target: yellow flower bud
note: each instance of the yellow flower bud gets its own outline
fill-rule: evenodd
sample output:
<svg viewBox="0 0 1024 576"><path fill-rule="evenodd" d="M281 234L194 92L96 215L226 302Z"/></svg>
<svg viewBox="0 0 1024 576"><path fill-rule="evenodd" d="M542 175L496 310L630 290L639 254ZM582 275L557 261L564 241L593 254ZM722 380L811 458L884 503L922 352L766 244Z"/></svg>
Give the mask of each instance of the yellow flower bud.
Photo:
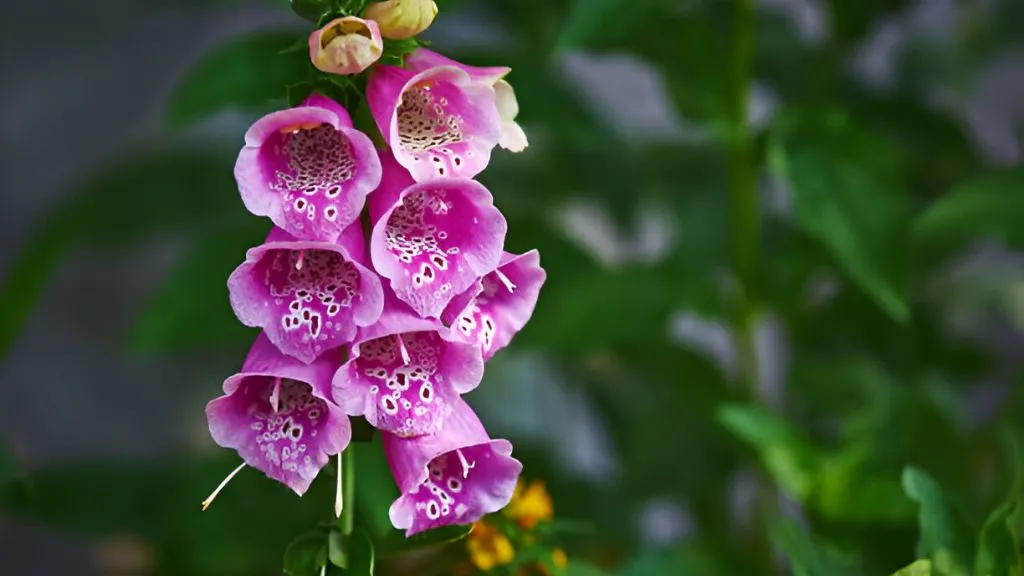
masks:
<svg viewBox="0 0 1024 576"><path fill-rule="evenodd" d="M387 0L387 1L371 3L363 12L363 17L377 22L384 37L391 39L405 39L418 35L429 27L438 13L438 8L434 0Z"/></svg>
<svg viewBox="0 0 1024 576"><path fill-rule="evenodd" d="M315 67L324 72L342 75L356 74L365 70L382 56L383 44L380 31L376 22L351 16L336 19L311 34L309 40L310 57Z"/></svg>

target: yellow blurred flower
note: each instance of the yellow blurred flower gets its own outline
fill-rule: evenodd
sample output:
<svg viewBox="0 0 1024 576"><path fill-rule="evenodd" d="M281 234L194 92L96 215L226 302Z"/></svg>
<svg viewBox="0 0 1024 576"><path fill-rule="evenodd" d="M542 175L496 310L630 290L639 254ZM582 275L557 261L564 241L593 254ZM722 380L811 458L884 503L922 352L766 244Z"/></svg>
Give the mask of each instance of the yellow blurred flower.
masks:
<svg viewBox="0 0 1024 576"><path fill-rule="evenodd" d="M475 527L468 537L466 547L472 561L479 569L486 572L498 566L510 563L515 558L515 551L509 539L496 528L485 522L481 521L476 523Z"/></svg>
<svg viewBox="0 0 1024 576"><path fill-rule="evenodd" d="M504 509L504 514L515 521L523 528L529 530L539 522L551 520L554 514L553 505L550 497L543 482L538 480L527 485L521 479L517 484L513 497L509 505Z"/></svg>

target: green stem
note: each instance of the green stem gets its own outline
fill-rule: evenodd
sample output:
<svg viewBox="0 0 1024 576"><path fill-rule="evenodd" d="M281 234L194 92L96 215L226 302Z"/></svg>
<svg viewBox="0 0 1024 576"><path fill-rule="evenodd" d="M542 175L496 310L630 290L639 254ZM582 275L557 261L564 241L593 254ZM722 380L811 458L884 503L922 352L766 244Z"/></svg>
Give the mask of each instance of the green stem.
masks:
<svg viewBox="0 0 1024 576"><path fill-rule="evenodd" d="M732 266L736 282L735 300L732 315L732 326L739 363L738 377L743 391L753 404L762 404L758 372L758 362L755 338L756 312L756 279L758 267L759 227L759 208L757 184L757 163L748 118L748 107L752 86L755 39L755 16L753 0L736 0L735 4L732 64L733 84L732 118L729 147L732 180L730 193L732 234ZM754 554L760 569L767 574L777 573L772 535L773 526L778 514L776 494L768 476L761 471L758 480L755 516L755 529Z"/></svg>
<svg viewBox="0 0 1024 576"><path fill-rule="evenodd" d="M339 521L339 526L343 535L348 536L354 531L355 509L354 493L355 487L355 447L351 445L342 453L342 489L344 501L344 506Z"/></svg>

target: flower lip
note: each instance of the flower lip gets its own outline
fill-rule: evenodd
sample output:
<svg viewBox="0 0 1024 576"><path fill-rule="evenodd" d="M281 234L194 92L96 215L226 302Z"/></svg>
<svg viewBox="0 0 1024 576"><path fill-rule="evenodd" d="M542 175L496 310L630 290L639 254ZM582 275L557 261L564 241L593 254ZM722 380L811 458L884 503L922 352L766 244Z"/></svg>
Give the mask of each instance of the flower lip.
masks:
<svg viewBox="0 0 1024 576"><path fill-rule="evenodd" d="M371 235L370 252L374 269L383 277L388 279L397 296L422 316L438 318L453 298L471 287L478 277L488 274L498 266L507 228L506 220L494 205L490 192L479 183L464 179L446 178L415 184L403 190L395 203L378 218Z"/></svg>
<svg viewBox="0 0 1024 576"><path fill-rule="evenodd" d="M254 344L241 371L225 380L223 387L224 395L211 401L206 408L211 436L218 445L236 450L248 465L285 484L298 494L303 494L330 456L341 452L350 441L351 431L349 422L343 411L329 400L328 387L333 369L340 361L340 353L327 353L309 365L282 354L261 334Z"/></svg>
<svg viewBox="0 0 1024 576"><path fill-rule="evenodd" d="M483 170L489 162L491 152L501 139L502 123L495 100L494 90L490 85L474 81L470 74L456 65L437 66L417 72L383 64L374 70L367 87L367 98L376 123L398 162L408 170L416 181L424 181L440 177L457 177L472 178Z"/></svg>
<svg viewBox="0 0 1024 576"><path fill-rule="evenodd" d="M360 255L364 250L359 226L353 226L342 235L348 246L323 242L295 240L279 229L272 231L265 243L249 250L245 261L229 276L228 285L231 304L240 321L247 326L262 328L270 341L286 354L308 363L325 351L347 344L355 338L359 327L370 326L380 318L384 304L383 290L378 277L351 254Z"/></svg>
<svg viewBox="0 0 1024 576"><path fill-rule="evenodd" d="M256 121L246 133L244 146L240 152L234 170L241 197L247 209L255 215L269 217L274 224L297 238L308 240L336 241L341 231L358 219L367 195L379 185L381 178L380 160L369 137L351 127L351 119L343 107L328 98L315 94L298 107L273 112Z"/></svg>

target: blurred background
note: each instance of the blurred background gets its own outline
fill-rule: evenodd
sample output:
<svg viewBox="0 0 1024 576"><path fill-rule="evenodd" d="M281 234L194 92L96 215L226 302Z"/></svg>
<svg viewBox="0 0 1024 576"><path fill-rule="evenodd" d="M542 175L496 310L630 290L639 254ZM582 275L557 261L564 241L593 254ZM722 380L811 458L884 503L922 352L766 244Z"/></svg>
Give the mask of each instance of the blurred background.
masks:
<svg viewBox="0 0 1024 576"><path fill-rule="evenodd" d="M474 64L509 65L531 147L519 156L499 151L482 177L509 220L508 249L539 249L549 277L530 325L489 363L483 386L468 397L494 436L511 439L530 479L545 482L557 519L580 525L563 537L573 574L686 575L888 575L919 558L933 558L936 574L1018 574L1019 438L1024 431L1020 349L1024 341L1024 172L1024 1L1008 0L438 0L440 15L424 37L449 56ZM6 3L1 21L0 166L0 573L60 575L265 575L281 573L281 555L292 537L330 516L334 480L325 474L302 500L255 472L240 475L207 513L198 504L238 460L210 441L202 408L240 363L254 334L231 314L224 280L270 225L244 212L230 170L249 123L281 105L303 54L277 54L312 30L281 0L52 0ZM358 521L386 536L391 481L377 451L359 448ZM404 574L445 573L440 560Z"/></svg>

